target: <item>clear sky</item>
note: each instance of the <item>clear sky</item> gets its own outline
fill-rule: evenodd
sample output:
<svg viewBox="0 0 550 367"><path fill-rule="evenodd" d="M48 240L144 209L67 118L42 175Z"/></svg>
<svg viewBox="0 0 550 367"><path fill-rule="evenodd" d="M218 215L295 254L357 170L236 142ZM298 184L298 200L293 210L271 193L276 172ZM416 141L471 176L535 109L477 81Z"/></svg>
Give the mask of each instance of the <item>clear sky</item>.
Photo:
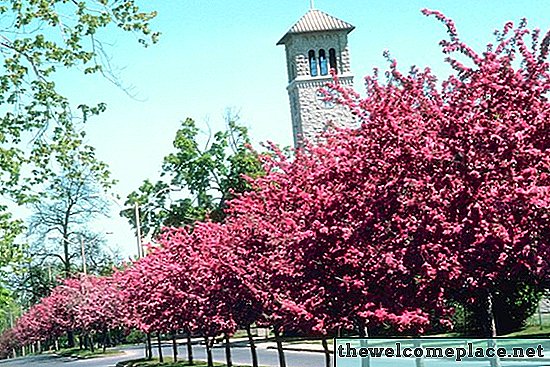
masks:
<svg viewBox="0 0 550 367"><path fill-rule="evenodd" d="M75 103L100 101L107 102L107 112L92 120L87 128L90 143L96 147L99 157L110 165L113 176L120 181L115 190L123 198L146 178L157 179L163 158L171 149L172 140L181 120L191 116L205 128L207 122L214 132L224 127L223 115L227 107L240 111L241 121L248 127L255 144L268 140L284 145L292 145L290 114L286 89L287 82L284 47L275 45L280 38L309 8L309 0L180 0L146 1L138 1L148 10L158 10L158 16L151 27L162 32L159 44L144 50L130 37L107 35L112 62L121 69L120 76L138 98L132 99L112 84L94 77L66 79L61 87ZM439 9L455 20L459 33L469 44L482 51L486 43L494 41L493 31L510 19L516 23L525 16L531 28L539 27L544 32L550 28L550 0L423 0L315 0L315 7L354 25L356 29L349 35L352 71L355 75L356 90L362 90L361 80L376 66L384 71L386 65L381 53L388 48L404 72L412 65L429 66L439 75L445 75L450 70L444 65L438 42L446 36L444 27L433 18L425 18L419 11L423 8ZM119 247L124 255L135 254L135 238L124 220L117 217L118 208L113 204L113 218L97 224L97 231L115 232L108 239L112 247Z"/></svg>

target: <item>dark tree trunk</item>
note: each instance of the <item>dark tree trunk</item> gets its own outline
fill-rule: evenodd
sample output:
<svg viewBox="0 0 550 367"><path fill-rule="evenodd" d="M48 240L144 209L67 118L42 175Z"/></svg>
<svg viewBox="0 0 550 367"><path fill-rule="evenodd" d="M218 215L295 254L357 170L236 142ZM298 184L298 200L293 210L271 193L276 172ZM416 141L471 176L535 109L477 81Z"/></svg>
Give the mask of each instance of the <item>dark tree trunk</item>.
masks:
<svg viewBox="0 0 550 367"><path fill-rule="evenodd" d="M484 302L485 323L484 328L486 332L487 342L487 346L491 347L496 349L497 345L495 338L497 337L497 333L494 315L493 304L493 298L491 293L487 292ZM499 357L495 355L495 358L490 359L490 367L501 367L501 362Z"/></svg>
<svg viewBox="0 0 550 367"><path fill-rule="evenodd" d="M232 361L231 351L229 335L226 332L224 336L225 338L225 345L226 363L227 367L231 367L233 366Z"/></svg>
<svg viewBox="0 0 550 367"><path fill-rule="evenodd" d="M94 339L93 334L90 334L88 337L89 342L90 346L90 350L93 354L94 352Z"/></svg>
<svg viewBox="0 0 550 367"><path fill-rule="evenodd" d="M74 332L72 330L67 332L67 344L69 348L74 348L75 346Z"/></svg>
<svg viewBox="0 0 550 367"><path fill-rule="evenodd" d="M328 347L327 337L323 337L322 340L322 344L325 356L325 366L327 367L331 367L331 358L330 351Z"/></svg>
<svg viewBox="0 0 550 367"><path fill-rule="evenodd" d="M368 329L365 322L360 318L358 318L356 324L357 331L359 335L360 338L366 338L369 336L368 333ZM361 367L369 367L371 366L370 362L370 358L367 354L367 357L361 359ZM368 346L368 341L365 339L361 339L360 343L360 347L363 348L367 348Z"/></svg>
<svg viewBox="0 0 550 367"><path fill-rule="evenodd" d="M178 360L177 342L176 339L176 333L174 330L172 333L172 340L173 358L174 362L177 362Z"/></svg>
<svg viewBox="0 0 550 367"><path fill-rule="evenodd" d="M278 354L279 360L279 367L286 367L286 362L285 358L284 353L281 336L280 335L279 330L277 326L274 326L274 333L276 341Z"/></svg>
<svg viewBox="0 0 550 367"><path fill-rule="evenodd" d="M158 352L159 362L162 363L164 362L162 350L161 336L160 332L157 332L158 350Z"/></svg>
<svg viewBox="0 0 550 367"><path fill-rule="evenodd" d="M187 333L187 346L188 362L191 366L192 365L194 364L193 359L193 353L191 337L191 332Z"/></svg>
<svg viewBox="0 0 550 367"><path fill-rule="evenodd" d="M250 348L251 352L252 362L252 366L254 367L258 367L258 358L254 339L252 335L250 325L247 325L246 330Z"/></svg>
<svg viewBox="0 0 550 367"><path fill-rule="evenodd" d="M150 360L153 358L152 351L152 343L151 334L149 333L147 333L146 337L147 359Z"/></svg>
<svg viewBox="0 0 550 367"><path fill-rule="evenodd" d="M211 342L210 339L211 338L205 337L205 348L207 356L207 363L208 367L214 367L213 363L213 359L212 350L214 338L213 337Z"/></svg>
<svg viewBox="0 0 550 367"><path fill-rule="evenodd" d="M103 349L103 353L107 352L106 351L107 345L107 337L108 331L107 333L107 328L104 328L103 331L102 343Z"/></svg>

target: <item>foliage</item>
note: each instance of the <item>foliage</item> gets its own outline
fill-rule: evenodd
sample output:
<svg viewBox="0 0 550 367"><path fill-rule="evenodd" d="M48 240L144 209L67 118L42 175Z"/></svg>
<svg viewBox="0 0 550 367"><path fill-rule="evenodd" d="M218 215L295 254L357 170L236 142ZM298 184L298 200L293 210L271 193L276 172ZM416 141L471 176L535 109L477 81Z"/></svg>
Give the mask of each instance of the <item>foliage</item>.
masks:
<svg viewBox="0 0 550 367"><path fill-rule="evenodd" d="M307 145L290 159L272 145L271 154L261 156L264 175L247 179L251 189L235 195L227 204L224 221L199 221L185 227L165 229L150 253L105 280L81 278L67 281L20 319L14 331L22 344L70 329L96 330L115 318L112 309L122 310L125 324L147 332L170 332L180 330L204 337L211 352L213 336L233 333L238 326L256 322L273 325L276 331L291 328L311 335L332 336L338 331L395 330L400 333L419 334L433 328L452 327L453 303L482 309L484 330L490 332L492 317L518 316L511 323L521 322L549 278L550 264L550 134L550 76L548 58L550 32L540 40L538 31L532 31L532 47L525 45L528 32L524 21L516 28L507 23L496 43L480 56L459 40L453 23L438 12L424 11L446 23L451 40L442 42L444 53L460 52L470 60L470 67L450 57L448 61L458 72L439 84L429 70L414 69L407 75L400 73L393 59L385 82L375 75L366 78L367 92L364 98L334 82L339 102L351 110L362 125L357 130L337 129L325 133L318 145ZM498 312L503 302L514 303L514 311ZM184 154L181 162L197 163Z"/></svg>
<svg viewBox="0 0 550 367"><path fill-rule="evenodd" d="M240 232L233 251L242 255L253 282L279 322L325 333L362 324L370 325L393 324L399 329L421 332L433 322L447 321L451 311L447 301L455 294L461 295L465 301L482 305L490 315L486 300L504 289L507 280L529 278L537 284L548 278L550 183L549 103L547 98L550 86L547 58L550 32L540 41L538 31L533 32L533 47L527 47L525 39L528 32L523 21L516 30L508 22L495 45L480 56L459 40L452 22L439 13L426 11L442 20L447 25L451 40L442 42L444 53L460 52L474 64L467 67L451 57L447 59L458 75L448 77L439 89L431 71L414 69L409 75L403 75L392 60L386 84L376 76L366 78L367 91L365 99L336 83L332 87L340 93L339 102L348 106L362 124L358 130L339 130L326 134L318 146L309 146L291 161L279 153L279 160L267 160L267 175L255 181L255 190L245 193L233 202L228 223Z"/></svg>
<svg viewBox="0 0 550 367"><path fill-rule="evenodd" d="M535 286L524 280L518 279L514 279L498 287L494 295L493 306L496 328L499 335L503 335L520 330L526 326L526 320L536 312L539 302L543 296L543 292L539 286ZM465 333L480 335L483 331L482 329L484 313L480 308L478 304L466 304L467 316Z"/></svg>
<svg viewBox="0 0 550 367"><path fill-rule="evenodd" d="M86 250L97 249L101 236L90 232L86 227L92 220L98 217L107 215L108 209L107 201L102 198L102 193L95 176L88 168L76 165L53 179L42 200L31 204L34 212L29 221L29 233L36 241L31 248L31 257L37 262L42 262L53 259L60 260L63 266L65 278L69 278L73 271L72 267L73 259L81 257L81 241L87 246ZM53 241L58 243L53 249L47 245ZM91 255L91 251L86 251L87 255Z"/></svg>
<svg viewBox="0 0 550 367"><path fill-rule="evenodd" d="M209 137L203 149L200 145L200 132L193 119L186 119L177 132L173 144L175 151L164 158L162 173L164 180L153 183L149 180L145 180L142 186L136 191L129 194L126 204L131 205L139 204L140 209L141 232L146 235L151 229L157 235L161 226L180 226L209 218L214 221L223 221L226 202L237 194L248 190L250 186L243 176L256 177L263 173L257 154L250 149L250 141L246 128L238 124L238 117L228 114L226 118L227 130L218 132ZM130 209L121 212L135 228L135 213ZM170 197L176 191L182 192L182 198L172 201Z"/></svg>
<svg viewBox="0 0 550 367"><path fill-rule="evenodd" d="M38 201L41 194L40 186L76 162L88 167L99 182L107 188L112 184L107 166L97 159L93 148L85 143L85 134L82 123L106 109L103 103L93 106L80 104L76 111L71 101L59 92L58 81L60 72L73 69L81 74L101 74L117 84L117 79L108 67L109 63L101 40L113 27L136 35L144 46L157 41L158 33L150 31L149 23L157 13L141 11L134 0L120 0L110 1L96 0L68 1L62 0L42 1L8 0L0 4L0 28L2 32L0 49L0 136L0 195L21 204ZM14 240L23 230L22 222L13 219L5 206L0 206L0 269L7 264L20 261L22 254Z"/></svg>
<svg viewBox="0 0 550 367"><path fill-rule="evenodd" d="M106 329L120 326L123 319L121 303L119 296L119 290L111 278L106 278L83 275L79 278L66 279L54 289L48 297L43 298L41 302L31 307L18 321L13 329L17 342L21 345L27 345L39 341L47 341L55 339L68 332L79 331L85 335L97 333L103 333Z"/></svg>

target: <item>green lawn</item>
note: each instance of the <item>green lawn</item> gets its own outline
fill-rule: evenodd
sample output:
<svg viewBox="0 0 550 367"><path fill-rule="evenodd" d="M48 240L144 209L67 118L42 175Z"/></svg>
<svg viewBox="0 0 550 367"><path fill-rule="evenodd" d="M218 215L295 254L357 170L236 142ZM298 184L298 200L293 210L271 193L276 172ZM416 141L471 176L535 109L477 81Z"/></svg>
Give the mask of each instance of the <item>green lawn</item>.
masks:
<svg viewBox="0 0 550 367"><path fill-rule="evenodd" d="M93 353L89 350L76 348L71 348L67 349L62 349L55 354L65 357L73 357L85 359L89 358L100 357L104 356L111 355L121 354L122 352L117 350L109 349L104 353L102 348L96 349Z"/></svg>

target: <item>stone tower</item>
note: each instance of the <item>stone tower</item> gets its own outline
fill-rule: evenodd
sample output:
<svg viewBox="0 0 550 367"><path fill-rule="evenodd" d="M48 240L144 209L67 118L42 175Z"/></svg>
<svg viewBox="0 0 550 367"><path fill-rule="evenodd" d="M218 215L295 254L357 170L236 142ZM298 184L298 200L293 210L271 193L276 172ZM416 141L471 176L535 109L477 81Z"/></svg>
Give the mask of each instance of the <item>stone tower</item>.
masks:
<svg viewBox="0 0 550 367"><path fill-rule="evenodd" d="M347 35L353 30L354 26L321 11L311 8L279 41L276 45L285 45L289 84L287 88L289 96L292 120L294 143L295 147L299 147L303 138L312 141L324 130L329 122L337 126L351 126L353 122L351 114L341 106L325 101L325 95L318 90L333 80L329 70L334 69L338 75L341 85L352 86L353 77L350 71L350 62Z"/></svg>

